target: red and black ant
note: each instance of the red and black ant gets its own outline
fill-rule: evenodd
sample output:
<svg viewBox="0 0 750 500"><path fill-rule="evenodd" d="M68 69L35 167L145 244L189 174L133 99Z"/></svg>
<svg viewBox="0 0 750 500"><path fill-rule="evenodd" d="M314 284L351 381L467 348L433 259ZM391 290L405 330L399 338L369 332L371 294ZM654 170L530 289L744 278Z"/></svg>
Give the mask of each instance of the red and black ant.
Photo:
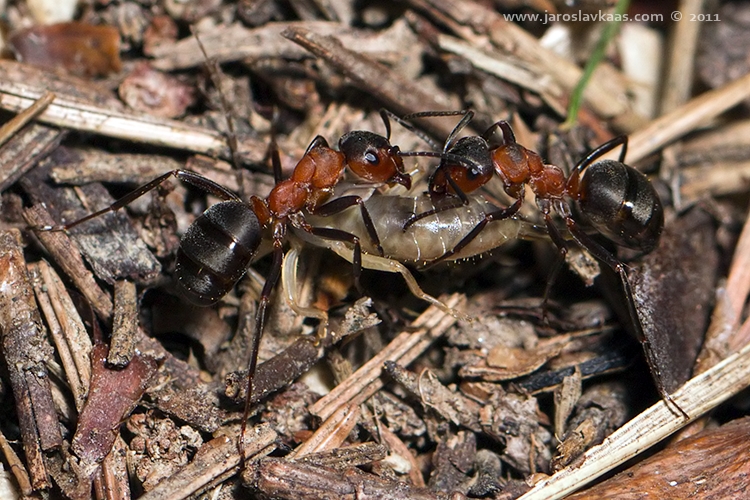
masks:
<svg viewBox="0 0 750 500"><path fill-rule="evenodd" d="M262 240L264 230L270 230L273 246L271 267L261 292L255 320L255 329L248 368L247 393L239 444L241 448L251 399L259 345L272 292L279 278L282 266L284 243L289 225L321 238L345 242L354 246L353 264L355 284L361 271L361 248L358 236L335 228L311 226L305 219L305 214L328 216L358 204L371 243L383 254L376 229L362 199L357 196L345 196L325 203L348 167L357 177L371 183L411 186L411 177L405 172L399 148L390 144L390 124L387 112L380 112L386 128L387 137L364 131L351 131L340 138L338 151L331 148L322 136L317 136L311 143L287 180L281 180L281 168L277 150L273 148L272 157L276 184L266 199L253 195L248 203L234 193L206 177L188 170L179 169L168 172L127 194L108 207L66 224L35 228L44 231L68 230L91 219L122 208L160 185L170 177L175 177L223 200L208 208L191 224L182 238L176 257L174 280L177 288L188 301L200 306L213 305L230 291L244 274L253 259Z"/></svg>
<svg viewBox="0 0 750 500"><path fill-rule="evenodd" d="M553 210L560 215L574 241L618 274L622 285L631 321L642 344L661 396L687 418L683 410L676 405L663 386L653 352L645 336L636 308L625 265L586 232L576 220L571 202L575 203L586 222L600 234L617 244L648 253L657 247L664 223L663 208L658 195L645 175L624 163L628 142L627 135L615 137L586 154L567 176L559 167L544 163L539 154L517 143L509 122L502 120L492 125L480 136L471 136L455 139L460 130L473 118L473 111L459 112L424 112L404 116L404 122L418 117L463 114L463 118L447 139L442 153L412 153L421 156L440 156L442 161L430 178L428 192L436 208L410 218L404 225L404 231L421 219L469 203L469 194L489 182L495 174L502 182L505 192L515 200L510 206L488 211L483 218L461 241L429 264L448 259L462 251L493 221L505 220L516 214L523 203L527 184L535 195L537 205L541 212L550 238L559 251L559 256L553 267L545 289L544 300L545 304L552 285L563 264L569 245L552 219ZM492 149L488 142L497 128L502 132L503 144ZM599 160L603 155L621 146L618 160Z"/></svg>

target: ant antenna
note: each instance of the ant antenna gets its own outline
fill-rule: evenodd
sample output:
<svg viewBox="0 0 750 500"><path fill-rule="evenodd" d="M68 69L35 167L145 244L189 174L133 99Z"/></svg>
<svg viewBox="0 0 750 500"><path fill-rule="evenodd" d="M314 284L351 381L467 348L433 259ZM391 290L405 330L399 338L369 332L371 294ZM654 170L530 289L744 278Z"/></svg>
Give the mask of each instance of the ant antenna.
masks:
<svg viewBox="0 0 750 500"><path fill-rule="evenodd" d="M430 144L435 150L439 150L440 146L424 136L421 130L416 129L412 123L411 125L411 120L426 117L441 117L462 115L462 119L458 122L444 142L442 149L445 152L452 146L461 130L467 126L475 116L475 112L469 109L457 111L429 111L410 113L399 119L399 123Z"/></svg>
<svg viewBox="0 0 750 500"><path fill-rule="evenodd" d="M425 157L438 158L454 162L470 169L481 171L482 168L480 164L464 156L456 154L443 152L417 151L400 151L396 154L403 157Z"/></svg>
<svg viewBox="0 0 750 500"><path fill-rule="evenodd" d="M380 110L381 117L386 125L387 138L390 142L390 127L389 118L393 120L406 129L421 139L432 148L437 150L441 147L427 134L416 127L406 119L400 117L389 110L382 108Z"/></svg>

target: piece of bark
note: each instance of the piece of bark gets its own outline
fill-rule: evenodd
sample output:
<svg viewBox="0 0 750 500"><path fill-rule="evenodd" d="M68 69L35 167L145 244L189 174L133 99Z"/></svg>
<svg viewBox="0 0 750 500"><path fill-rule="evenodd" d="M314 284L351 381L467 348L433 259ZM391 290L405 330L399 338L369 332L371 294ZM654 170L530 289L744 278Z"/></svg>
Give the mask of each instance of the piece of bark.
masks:
<svg viewBox="0 0 750 500"><path fill-rule="evenodd" d="M290 27L281 34L300 45L329 63L354 81L356 86L363 91L376 97L390 110L401 115L426 110L449 110L451 104L447 99L441 100L439 94L431 93L382 64L361 53L350 50L334 37L321 35L305 29ZM417 120L424 128L439 137L447 137L452 130L452 125L436 123L428 120Z"/></svg>
<svg viewBox="0 0 750 500"><path fill-rule="evenodd" d="M458 492L464 494L468 491L467 481L469 472L473 469L477 446L475 434L460 430L456 435L451 434L439 442L433 455L432 460L433 468L428 485L432 491L454 494Z"/></svg>
<svg viewBox="0 0 750 500"><path fill-rule="evenodd" d="M238 192L237 174L228 163L199 155L188 158L187 163L172 157L163 155L130 153L125 152L113 153L91 148L68 147L76 162L54 165L49 176L58 184L79 185L96 182L139 185L144 184L169 171L182 168L186 168L207 177L234 192Z"/></svg>
<svg viewBox="0 0 750 500"><path fill-rule="evenodd" d="M379 434L382 441L388 448L388 456L381 460L383 464L388 464L394 471L408 476L412 484L418 487L425 487L425 481L415 455L403 441L384 424L379 427Z"/></svg>
<svg viewBox="0 0 750 500"><path fill-rule="evenodd" d="M692 437L683 440L632 467L611 479L580 493L566 498L578 500L609 498L628 500L655 498L727 499L744 497L750 487L750 464L747 460L747 443L750 438L750 418L743 418L731 422L719 428L706 430Z"/></svg>
<svg viewBox="0 0 750 500"><path fill-rule="evenodd" d="M199 449L191 463L182 468L178 473L163 481L152 490L141 496L139 500L180 500L201 491L209 484L218 478L225 478L228 474L234 474L239 470L240 460L236 440L222 435L206 443ZM245 435L245 443L243 447L246 459L261 453L267 453L273 450L276 433L267 425L260 425L247 431Z"/></svg>
<svg viewBox="0 0 750 500"><path fill-rule="evenodd" d="M71 241L69 236L62 232L49 232L39 231L37 236L69 278L76 284L79 291L87 298L98 315L106 320L111 317L113 305L110 297L101 289L90 271L86 268L81 255L77 248ZM31 227L40 227L52 225L56 223L42 204L38 204L24 210L24 218Z"/></svg>
<svg viewBox="0 0 750 500"><path fill-rule="evenodd" d="M138 339L137 331L138 327L138 309L135 283L125 280L115 282L113 328L109 351L106 362L113 367L122 368L126 366L133 357Z"/></svg>
<svg viewBox="0 0 750 500"><path fill-rule="evenodd" d="M576 406L576 411L564 433L555 433L560 441L557 447L558 452L551 462L551 467L554 472L570 464L589 448L600 443L616 429L624 423L628 415L626 401L627 388L620 382L614 381L608 383L598 384L591 387L580 397Z"/></svg>
<svg viewBox="0 0 750 500"><path fill-rule="evenodd" d="M16 113L26 108L47 91L53 92L56 98L38 118L40 122L55 126L164 147L171 147L229 159L233 156L223 134L215 130L186 123L181 121L160 119L138 113L125 111L122 102L89 81L70 77L64 77L13 61L0 60L0 72L4 77L0 83L0 107ZM239 140L239 157L245 162L262 162L267 146L257 138L245 136Z"/></svg>
<svg viewBox="0 0 750 500"><path fill-rule="evenodd" d="M92 481L90 477L84 473L77 460L66 447L62 447L61 453L51 455L46 458L45 463L55 484L61 491L63 496L72 500L91 500L92 494Z"/></svg>
<svg viewBox="0 0 750 500"><path fill-rule="evenodd" d="M632 349L630 344L619 343L610 346L609 350L600 353L592 352L590 357L585 357L581 360L574 360L573 366L551 367L514 381L514 387L521 391L531 393L545 392L553 390L563 382L564 378L573 375L574 371L579 370L584 380L597 376L620 372L632 365L633 359L639 355L636 349Z"/></svg>
<svg viewBox="0 0 750 500"><path fill-rule="evenodd" d="M314 339L302 337L282 352L257 367L253 380L253 388L251 402L259 401L269 394L288 384L309 370L317 361L323 357L324 349L322 345L316 345ZM243 401L247 396L247 370L227 374L225 392L226 396L238 402Z"/></svg>
<svg viewBox="0 0 750 500"><path fill-rule="evenodd" d="M51 266L44 261L28 265L29 273L33 280L37 301L43 314L64 369L67 381L73 394L76 409L80 412L89 388L91 373L90 355L92 344L83 322L72 300L60 278Z"/></svg>
<svg viewBox="0 0 750 500"><path fill-rule="evenodd" d="M257 466L248 468L245 479L256 490L270 497L282 499L307 500L319 499L362 500L447 500L451 496L445 493L436 493L424 488L413 487L407 483L390 481L352 469L343 473L333 469L286 461L281 459L270 458L262 460Z"/></svg>
<svg viewBox="0 0 750 500"><path fill-rule="evenodd" d="M484 432L489 436L506 445L502 455L503 460L525 476L539 471L544 472L548 471L551 454L548 445L552 440L552 435L546 428L549 423L544 421L546 417L539 411L537 399L529 396L508 393L504 394L498 391L494 393L490 400L480 411L480 423Z"/></svg>
<svg viewBox="0 0 750 500"><path fill-rule="evenodd" d="M118 436L111 450L102 463L101 472L101 482L106 500L130 500L131 494L126 459L128 451L127 445L120 435Z"/></svg>
<svg viewBox="0 0 750 500"><path fill-rule="evenodd" d="M108 369L106 365L107 346L99 343L92 352L92 380L88 398L79 418L77 429L72 441L72 449L81 460L81 464L85 470L92 472L110 451L119 431L119 425L139 400L157 369L158 365L155 359L147 355L135 356L123 370Z"/></svg>
<svg viewBox="0 0 750 500"><path fill-rule="evenodd" d="M708 214L699 209L693 209L666 226L657 249L645 257L631 276L634 299L646 339L650 343L651 353L646 349L649 365L655 378L660 377L666 392L672 392L689 379L706 330L714 294L719 262L719 255L715 237L714 222Z"/></svg>
<svg viewBox="0 0 750 500"><path fill-rule="evenodd" d="M66 135L66 132L49 126L33 123L15 133L11 139L0 148L0 191L4 191L13 184L40 161L52 152L60 143Z"/></svg>
<svg viewBox="0 0 750 500"><path fill-rule="evenodd" d="M340 23L320 21L269 23L256 29L248 29L239 24L217 27L210 31L200 32L198 36L210 59L219 63L244 60L260 60L268 58L300 59L309 56L304 49L285 40L280 34L288 28L303 28L312 30L321 35L334 35L342 40L347 46L356 45L360 50L377 59L397 59L393 56L404 49L397 44L401 39L388 30L377 32L353 29ZM153 49L154 67L166 71L191 67L205 64L205 59L199 48L195 37L186 37L174 43L163 43Z"/></svg>
<svg viewBox="0 0 750 500"><path fill-rule="evenodd" d="M257 367L254 379L251 402L259 401L269 394L287 385L307 371L319 360L323 357L326 349L333 343L344 337L354 334L379 323L379 319L368 310L369 302L360 300L348 310L343 321L339 324L332 323L328 328L328 332L336 332L335 336L327 335L322 339L318 340L311 337L302 337L276 356L262 363ZM238 402L244 401L247 393L247 369L239 372L229 374L226 378L226 386L225 395ZM254 328L251 322L247 327Z"/></svg>
<svg viewBox="0 0 750 500"><path fill-rule="evenodd" d="M42 450L51 450L62 446L62 438L50 388L46 362L52 354L52 350L46 338L40 314L34 299L34 292L28 277L18 230L0 232L0 286L4 292L0 294L0 336L2 344L2 353L9 375L17 407L17 412L29 471L34 489L44 489L50 486L43 460Z"/></svg>
<svg viewBox="0 0 750 500"><path fill-rule="evenodd" d="M431 408L448 421L462 425L476 432L480 432L479 415L481 405L459 393L451 391L439 382L433 374L425 373L419 375L412 372L391 361L385 361L384 366L385 372L402 385L427 408Z"/></svg>
<svg viewBox="0 0 750 500"><path fill-rule="evenodd" d="M555 412L554 417L554 431L556 436L562 436L565 432L567 426L566 423L582 393L582 378L580 370L576 370L573 374L564 378L560 386L555 390L554 395Z"/></svg>
<svg viewBox="0 0 750 500"><path fill-rule="evenodd" d="M485 358L476 363L463 366L458 373L461 378L477 378L490 382L504 381L514 379L534 372L560 353L564 345L557 343L548 343L544 345L540 345L533 349L529 349L521 347L508 347L504 345L498 345L492 348Z"/></svg>
<svg viewBox="0 0 750 500"><path fill-rule="evenodd" d="M140 238L131 224L126 214L121 211L117 211L104 214L67 231L76 242L97 276L106 282L112 284L118 279L129 278L139 282L150 281L159 271L161 266ZM73 151L59 147L51 156L21 180L21 185L36 203L44 203L58 224L70 223L110 205L115 201L104 187L97 183L81 186L75 190L70 188L53 188L46 183L50 169L57 165L75 163L77 159Z"/></svg>
<svg viewBox="0 0 750 500"><path fill-rule="evenodd" d="M317 466L330 467L339 470L343 470L349 467L355 467L368 464L385 458L387 454L387 448L380 444L369 442L355 445L337 448L321 452L316 452L294 459L295 462Z"/></svg>

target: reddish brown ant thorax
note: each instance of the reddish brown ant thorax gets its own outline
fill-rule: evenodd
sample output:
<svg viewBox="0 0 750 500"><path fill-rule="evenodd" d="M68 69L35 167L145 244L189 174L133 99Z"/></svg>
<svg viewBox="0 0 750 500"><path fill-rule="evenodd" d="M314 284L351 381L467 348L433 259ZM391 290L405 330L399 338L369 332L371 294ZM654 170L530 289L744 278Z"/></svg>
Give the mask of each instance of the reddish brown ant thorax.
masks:
<svg viewBox="0 0 750 500"><path fill-rule="evenodd" d="M275 219L276 218L281 219L287 217L292 213L297 212L307 205L308 198L311 190L309 183L304 183L298 182L292 179L288 179L281 182L274 187L267 199L268 208Z"/></svg>
<svg viewBox="0 0 750 500"><path fill-rule="evenodd" d="M553 199L561 199L566 192L567 182L564 172L558 167L553 165L544 165L542 170L537 174L532 173L530 184L532 189L537 197Z"/></svg>
<svg viewBox="0 0 750 500"><path fill-rule="evenodd" d="M320 145L314 148L306 153L306 154L299 162L293 171L292 178L295 182L311 184L315 189L327 188L336 184L340 179L343 174L345 163L345 157L343 153L334 150L328 147Z"/></svg>
<svg viewBox="0 0 750 500"><path fill-rule="evenodd" d="M508 194L517 198L523 189L523 184L527 183L532 178L542 173L544 169L544 165L540 156L536 153L514 142L511 142L495 149L492 153L492 157L496 172L503 181L505 189Z"/></svg>

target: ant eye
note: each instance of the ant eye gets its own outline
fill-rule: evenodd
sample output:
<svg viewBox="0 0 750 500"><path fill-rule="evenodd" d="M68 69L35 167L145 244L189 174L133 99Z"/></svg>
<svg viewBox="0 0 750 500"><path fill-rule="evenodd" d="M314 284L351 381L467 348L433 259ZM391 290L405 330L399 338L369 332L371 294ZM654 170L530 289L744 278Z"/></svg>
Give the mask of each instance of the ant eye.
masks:
<svg viewBox="0 0 750 500"><path fill-rule="evenodd" d="M471 180L475 179L475 178L479 177L480 173L479 169L475 167L473 167L468 169L468 173L467 177Z"/></svg>
<svg viewBox="0 0 750 500"><path fill-rule="evenodd" d="M372 165L377 165L378 163L378 157L376 153L372 151L367 151L364 156L365 160L366 161Z"/></svg>

